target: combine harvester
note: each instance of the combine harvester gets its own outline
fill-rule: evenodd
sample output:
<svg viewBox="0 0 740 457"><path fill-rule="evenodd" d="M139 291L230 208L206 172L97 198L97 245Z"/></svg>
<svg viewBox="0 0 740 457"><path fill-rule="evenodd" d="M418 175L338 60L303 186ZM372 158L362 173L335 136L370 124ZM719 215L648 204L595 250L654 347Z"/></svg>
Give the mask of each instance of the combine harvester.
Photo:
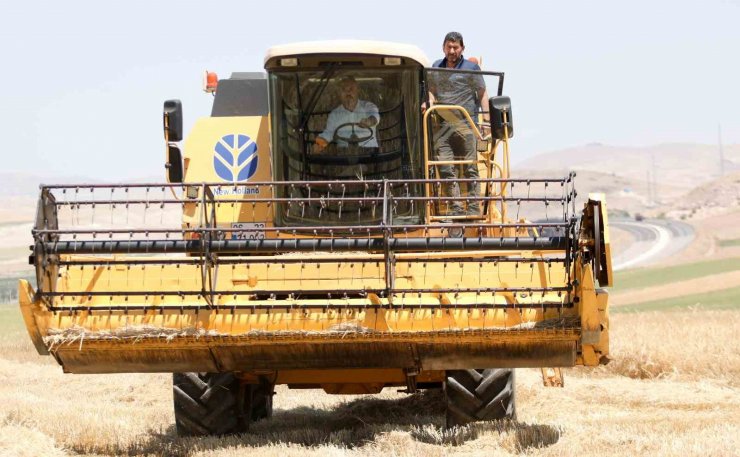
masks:
<svg viewBox="0 0 740 457"><path fill-rule="evenodd" d="M321 389L334 394L376 393L395 385L408 391L444 388L448 426L515 416L514 367L541 367L546 385L562 385L561 367L597 365L608 361L608 308L605 287L611 284L610 246L603 197L592 194L577 211L573 175L555 179L511 179L509 172L509 139L514 131L509 98L502 96L504 73L430 69L425 55L413 45L340 40L273 47L266 53L264 73L238 73L218 81L209 73L207 91L215 94L211 116L197 120L181 152L182 110L179 100L164 102L167 184L138 184L42 186L33 235L37 289L20 281L20 305L27 329L39 354L53 356L67 373L172 372L177 433L185 436L245 432L251 422L271 417L274 385ZM340 104L337 89L351 75L361 98L378 106L380 120L374 127L350 124L338 128L323 151L314 146L331 110ZM484 101L480 119L473 119L461 106L428 104L432 86L483 76L493 97ZM451 135L474 137L478 159L437 160L437 147ZM440 179L440 167L478 167L479 178Z"/></svg>

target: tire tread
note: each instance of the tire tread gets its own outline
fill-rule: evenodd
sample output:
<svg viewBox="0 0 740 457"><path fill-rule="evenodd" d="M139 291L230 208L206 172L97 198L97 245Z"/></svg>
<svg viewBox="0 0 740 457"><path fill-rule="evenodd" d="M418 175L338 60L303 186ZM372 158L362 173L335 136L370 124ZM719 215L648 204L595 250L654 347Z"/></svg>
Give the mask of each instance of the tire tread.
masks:
<svg viewBox="0 0 740 457"><path fill-rule="evenodd" d="M447 410L446 419L447 428L478 421L506 419L515 419L516 414L515 401L515 378L513 369L484 369L479 370L455 370L446 372L445 393Z"/></svg>
<svg viewBox="0 0 740 457"><path fill-rule="evenodd" d="M177 433L181 436L225 435L246 432L250 422L268 418L272 416L272 397L274 393L273 385L263 379L259 384L241 386L239 379L231 372L224 373L173 373L173 398ZM239 389L245 389L244 395L240 397ZM240 409L238 404L240 398L244 398Z"/></svg>

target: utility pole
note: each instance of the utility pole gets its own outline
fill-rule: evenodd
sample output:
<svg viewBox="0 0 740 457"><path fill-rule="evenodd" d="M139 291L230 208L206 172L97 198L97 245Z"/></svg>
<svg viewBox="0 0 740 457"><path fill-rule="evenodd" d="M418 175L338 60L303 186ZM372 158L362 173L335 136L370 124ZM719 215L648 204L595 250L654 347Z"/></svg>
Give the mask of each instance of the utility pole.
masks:
<svg viewBox="0 0 740 457"><path fill-rule="evenodd" d="M647 202L649 206L652 203L653 199L651 185L651 174L649 170L647 170L646 173L647 194Z"/></svg>
<svg viewBox="0 0 740 457"><path fill-rule="evenodd" d="M655 153L653 153L652 155L651 153L652 161L652 182L653 204L657 204L657 193L658 195L657 188L657 176L656 169L657 171Z"/></svg>
<svg viewBox="0 0 740 457"><path fill-rule="evenodd" d="M723 150L722 139L721 124L718 124L718 147L720 167L720 177L724 176L724 161Z"/></svg>

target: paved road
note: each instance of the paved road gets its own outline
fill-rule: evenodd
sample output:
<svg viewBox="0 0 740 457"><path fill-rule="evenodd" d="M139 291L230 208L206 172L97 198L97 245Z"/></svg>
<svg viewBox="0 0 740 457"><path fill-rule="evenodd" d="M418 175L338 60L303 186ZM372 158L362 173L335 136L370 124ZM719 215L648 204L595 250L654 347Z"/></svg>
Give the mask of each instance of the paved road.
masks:
<svg viewBox="0 0 740 457"><path fill-rule="evenodd" d="M657 262L670 256L678 253L687 247L694 238L694 229L688 224L678 221L663 219L653 219L641 221L627 220L610 220L610 226L626 231L631 235L634 241L622 252L614 253L613 260L613 271L642 266L646 266Z"/></svg>

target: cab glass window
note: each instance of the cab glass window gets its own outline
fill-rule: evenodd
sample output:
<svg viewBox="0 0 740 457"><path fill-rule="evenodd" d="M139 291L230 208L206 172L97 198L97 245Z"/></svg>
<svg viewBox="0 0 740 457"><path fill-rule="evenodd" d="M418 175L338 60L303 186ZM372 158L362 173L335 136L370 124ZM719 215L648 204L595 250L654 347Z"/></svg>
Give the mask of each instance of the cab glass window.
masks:
<svg viewBox="0 0 740 457"><path fill-rule="evenodd" d="M378 68L355 67L343 68L328 67L317 70L274 71L269 75L274 171L276 180L296 183L289 186L279 186L278 192L289 201L280 203L276 223L283 225L364 225L380 223L382 213L383 180L397 180L389 191L395 196L420 196L423 186L402 181L424 178L420 140L422 88L419 69L409 68ZM423 215L423 207L409 200L394 202L388 210L393 223L418 223Z"/></svg>

